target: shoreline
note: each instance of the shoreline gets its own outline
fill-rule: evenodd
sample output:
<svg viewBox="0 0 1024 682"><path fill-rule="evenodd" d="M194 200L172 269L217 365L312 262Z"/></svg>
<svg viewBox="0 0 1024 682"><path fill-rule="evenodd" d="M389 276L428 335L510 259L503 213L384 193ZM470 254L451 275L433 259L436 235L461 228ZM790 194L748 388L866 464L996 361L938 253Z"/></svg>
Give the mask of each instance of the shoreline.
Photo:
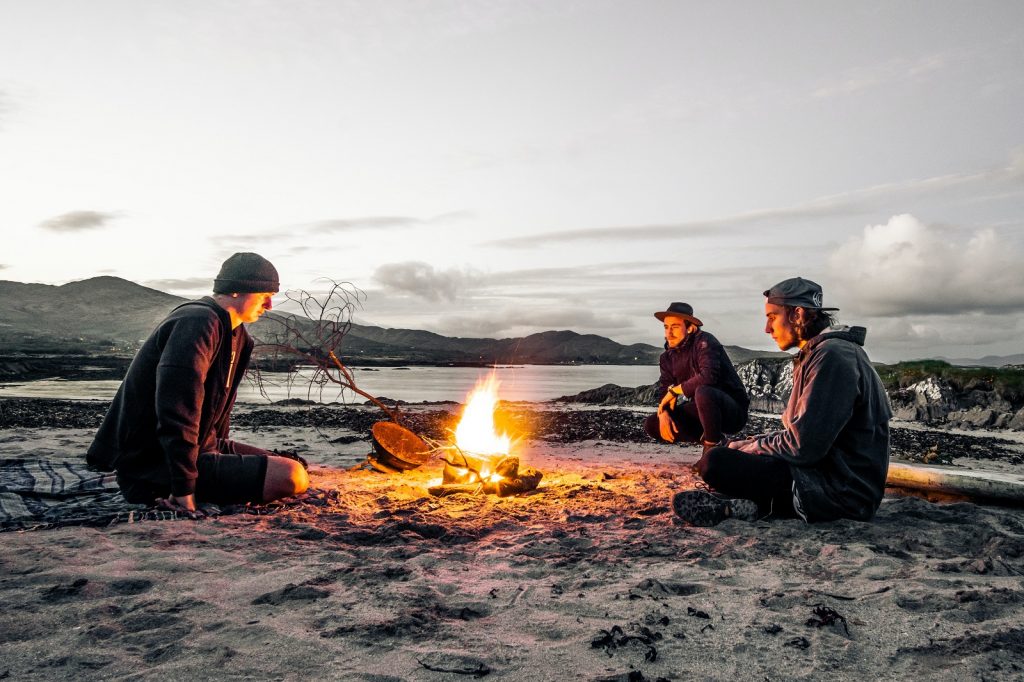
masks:
<svg viewBox="0 0 1024 682"><path fill-rule="evenodd" d="M941 463L945 459L963 457L995 461L967 445L995 446L1012 465L1024 464L1024 432L984 429L967 430L893 418L892 423L894 453L913 456L915 450L922 458L930 450L936 450L930 462ZM594 435L615 441L643 443L650 441L639 428L642 416L654 409L635 405L598 405L550 400L541 402L521 401L499 401L499 411L511 413L562 414L576 427L596 429ZM318 418L327 428L353 420L367 432L373 420L386 418L379 409L365 403L320 403L294 398L275 402L236 404L232 421L235 427L256 423L261 419L268 425L294 425L317 426ZM0 396L0 429L27 427L97 428L109 405L109 399L71 399ZM438 427L443 412L453 418L462 405L451 400L411 403L381 398L385 402L412 416L434 412L433 425L420 424L429 430L426 434L436 438L443 434ZM752 410L748 424L741 434L748 435L777 429L780 415ZM598 424L588 424L586 414L615 414L615 423L600 432ZM949 457L942 455L945 450L951 451ZM637 416L631 425L629 415Z"/></svg>

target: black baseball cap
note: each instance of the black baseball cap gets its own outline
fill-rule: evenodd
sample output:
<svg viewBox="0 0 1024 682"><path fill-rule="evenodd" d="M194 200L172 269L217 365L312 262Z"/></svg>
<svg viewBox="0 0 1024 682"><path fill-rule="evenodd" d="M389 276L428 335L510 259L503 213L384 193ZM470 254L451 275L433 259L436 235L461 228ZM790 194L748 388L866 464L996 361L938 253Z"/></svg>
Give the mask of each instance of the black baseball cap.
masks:
<svg viewBox="0 0 1024 682"><path fill-rule="evenodd" d="M823 307L823 296L822 287L815 282L799 277L794 277L780 282L762 293L770 304L779 305L826 311L837 311L839 308Z"/></svg>

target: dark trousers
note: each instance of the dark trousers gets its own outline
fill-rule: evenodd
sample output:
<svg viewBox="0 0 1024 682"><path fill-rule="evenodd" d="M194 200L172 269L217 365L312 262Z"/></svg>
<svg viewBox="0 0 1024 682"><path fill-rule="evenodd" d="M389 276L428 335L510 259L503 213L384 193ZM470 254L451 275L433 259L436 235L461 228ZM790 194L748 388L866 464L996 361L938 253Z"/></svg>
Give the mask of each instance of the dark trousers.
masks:
<svg viewBox="0 0 1024 682"><path fill-rule="evenodd" d="M678 429L677 442L719 442L725 433L736 433L745 426L748 414L748 406L746 402L740 403L724 392L712 386L701 386L696 391L693 399L684 402L679 400L670 414ZM661 440L658 415L654 414L645 419L644 426L646 433L656 440Z"/></svg>
<svg viewBox="0 0 1024 682"><path fill-rule="evenodd" d="M717 492L727 497L748 499L757 502L761 514L784 518L797 518L793 500L793 480L789 465L781 459L770 455L754 455L726 447L716 447L708 450L696 464L695 469L702 479Z"/></svg>
<svg viewBox="0 0 1024 682"><path fill-rule="evenodd" d="M215 452L206 452L199 454L196 463L198 474L195 493L197 501L221 504L239 504L249 502L261 502L268 464L267 457L275 454L264 449L228 439L218 439ZM117 468L117 481L123 495L128 502L150 504L157 498L167 497L171 490L170 472L163 453L155 453L141 462Z"/></svg>

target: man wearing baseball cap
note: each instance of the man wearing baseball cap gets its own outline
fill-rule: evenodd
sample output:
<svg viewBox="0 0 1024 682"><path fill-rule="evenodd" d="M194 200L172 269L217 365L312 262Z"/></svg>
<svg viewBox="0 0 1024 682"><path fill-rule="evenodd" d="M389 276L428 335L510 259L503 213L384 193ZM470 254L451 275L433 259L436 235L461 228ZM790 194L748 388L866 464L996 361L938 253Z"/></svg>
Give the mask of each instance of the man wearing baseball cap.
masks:
<svg viewBox="0 0 1024 682"><path fill-rule="evenodd" d="M765 292L766 333L771 335L781 350L800 349L794 360L793 389L782 418L783 429L709 449L695 467L700 475L715 492L687 491L673 496L675 514L692 525L708 526L730 517L751 520L766 516L799 517L808 522L828 521L844 518L867 521L873 517L883 497L889 459L889 423L892 413L884 388L862 347L867 331L862 327L834 328L833 308L823 307L822 287L812 281L798 277L782 281Z"/></svg>
<svg viewBox="0 0 1024 682"><path fill-rule="evenodd" d="M659 393L662 397L657 412L644 421L645 431L653 438L668 442L702 443L705 450L723 442L725 433L736 433L744 427L748 418L749 397L721 343L711 334L703 330L703 322L694 315L693 307L683 302L672 302L667 309L653 314L664 325L665 351L660 357Z"/></svg>
<svg viewBox="0 0 1024 682"><path fill-rule="evenodd" d="M230 415L241 379L247 367L254 343L245 327L272 307L271 298L279 289L278 271L270 262L256 253L236 253L225 260L214 282L213 295L179 305L155 328L135 357L87 454L89 463L105 471L116 470L118 483L128 502L151 504L192 515L197 512L196 501L224 504L268 501L304 492L309 485L306 470L299 461L228 439Z"/></svg>

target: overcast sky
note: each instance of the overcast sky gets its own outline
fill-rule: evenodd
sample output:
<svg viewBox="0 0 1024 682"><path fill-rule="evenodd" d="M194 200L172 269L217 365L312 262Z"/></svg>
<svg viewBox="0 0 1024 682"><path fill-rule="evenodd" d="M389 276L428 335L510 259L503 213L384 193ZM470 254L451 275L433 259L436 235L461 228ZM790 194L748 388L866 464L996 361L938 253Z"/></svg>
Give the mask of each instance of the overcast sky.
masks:
<svg viewBox="0 0 1024 682"><path fill-rule="evenodd" d="M786 276L801 275L820 282L843 323L868 325L868 353L882 361L930 356L971 357L1024 353L1024 2L999 2L727 2L564 0L250 0L0 0L0 279L57 284L107 273L187 297L207 294L220 263L235 250L256 250L277 264L284 288L315 288L318 276L351 282L368 293L358 322L431 330L448 335L504 337L557 328L604 335L623 343L661 343L661 328L651 314L676 300L690 302L709 330L727 344L770 349L763 327L763 290Z"/></svg>

